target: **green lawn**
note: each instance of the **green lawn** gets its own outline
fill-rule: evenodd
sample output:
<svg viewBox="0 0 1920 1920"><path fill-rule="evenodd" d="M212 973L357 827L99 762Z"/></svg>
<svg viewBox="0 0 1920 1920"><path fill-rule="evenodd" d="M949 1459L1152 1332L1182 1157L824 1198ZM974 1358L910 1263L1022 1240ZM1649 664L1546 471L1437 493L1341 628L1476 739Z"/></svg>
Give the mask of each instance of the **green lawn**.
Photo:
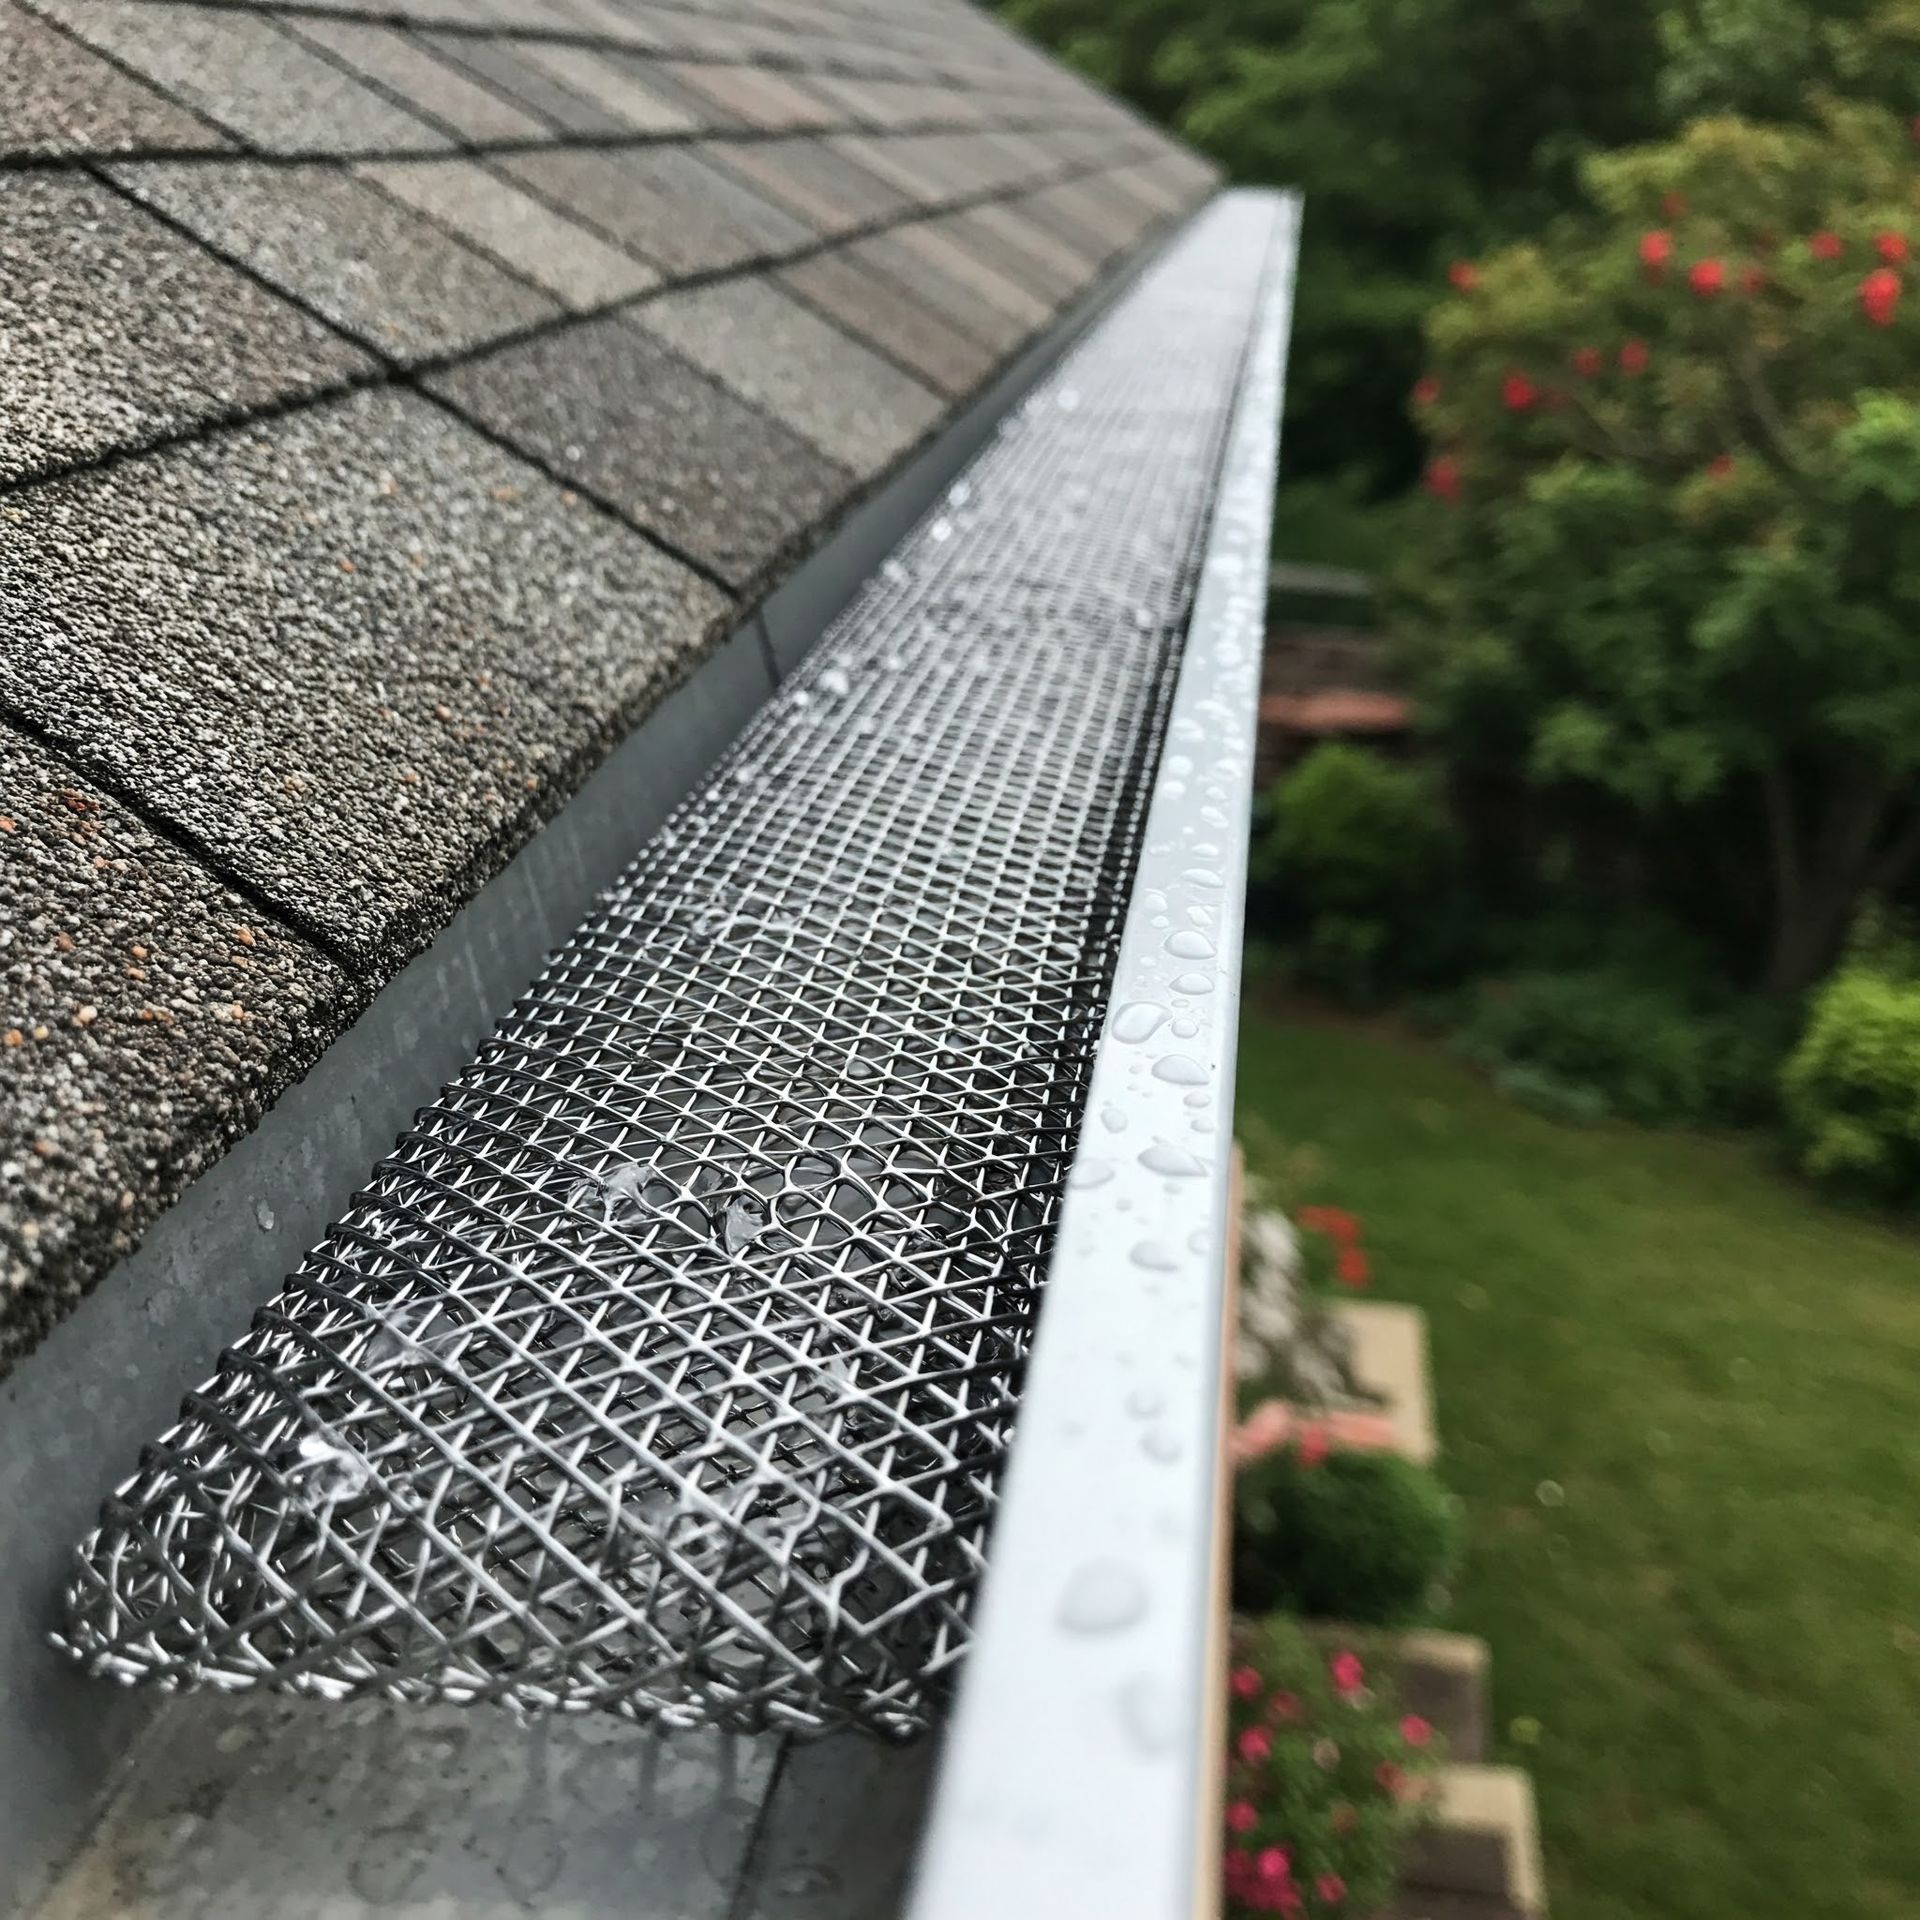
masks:
<svg viewBox="0 0 1920 1920"><path fill-rule="evenodd" d="M1493 1650L1496 1722L1538 1721L1537 1744L1504 1738L1496 1758L1523 1761L1536 1777L1556 1920L1877 1920L1920 1915L1920 1240L1823 1207L1743 1145L1613 1127L1573 1129L1515 1109L1439 1052L1388 1033L1264 1013L1250 1003L1242 1032L1240 1105L1251 1170L1278 1138L1325 1152L1324 1200L1359 1212L1374 1254L1377 1294L1418 1303L1429 1314L1444 1476L1467 1503L1470 1558L1449 1624L1485 1637Z"/></svg>

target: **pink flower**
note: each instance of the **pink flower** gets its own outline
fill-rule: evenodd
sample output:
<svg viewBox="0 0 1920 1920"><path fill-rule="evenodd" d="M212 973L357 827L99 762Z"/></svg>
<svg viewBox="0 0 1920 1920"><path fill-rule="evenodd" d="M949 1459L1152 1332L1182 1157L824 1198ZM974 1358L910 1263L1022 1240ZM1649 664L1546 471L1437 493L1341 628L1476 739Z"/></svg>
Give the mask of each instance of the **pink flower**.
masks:
<svg viewBox="0 0 1920 1920"><path fill-rule="evenodd" d="M1448 280L1455 290L1462 293L1472 292L1478 285L1478 274L1476 268L1470 263L1463 261L1455 261L1448 267Z"/></svg>
<svg viewBox="0 0 1920 1920"><path fill-rule="evenodd" d="M1426 491L1450 505L1459 503L1462 485L1462 472L1459 461L1448 455L1440 455L1430 462L1423 477L1423 485Z"/></svg>
<svg viewBox="0 0 1920 1920"><path fill-rule="evenodd" d="M1811 235L1808 241L1809 250L1814 258L1828 262L1837 261L1843 253L1843 244L1838 235L1829 230L1822 230Z"/></svg>
<svg viewBox="0 0 1920 1920"><path fill-rule="evenodd" d="M1748 296L1756 296L1764 290L1767 284L1767 275L1762 268L1751 264L1742 269L1739 282L1741 291Z"/></svg>
<svg viewBox="0 0 1920 1920"><path fill-rule="evenodd" d="M1908 258L1909 244L1905 237L1893 231L1884 231L1876 235L1874 244L1878 259L1889 265L1897 264Z"/></svg>
<svg viewBox="0 0 1920 1920"><path fill-rule="evenodd" d="M1643 234L1638 244L1638 255L1641 263L1650 278L1660 278L1673 252L1672 236L1664 230L1652 230Z"/></svg>
<svg viewBox="0 0 1920 1920"><path fill-rule="evenodd" d="M1598 349L1590 346L1585 346L1575 350L1571 357L1571 362L1575 370L1585 378L1597 377L1603 369L1603 357Z"/></svg>
<svg viewBox="0 0 1920 1920"><path fill-rule="evenodd" d="M1329 1904L1336 1904L1345 1898L1346 1886L1342 1878L1336 1874L1328 1873L1317 1877L1315 1891L1320 1900Z"/></svg>
<svg viewBox="0 0 1920 1920"><path fill-rule="evenodd" d="M1247 1763L1257 1765L1265 1762L1270 1757L1272 1744L1270 1735L1263 1727L1246 1728L1239 1736L1236 1745L1240 1758Z"/></svg>
<svg viewBox="0 0 1920 1920"><path fill-rule="evenodd" d="M1341 1284L1354 1289L1363 1289L1369 1285L1371 1276L1369 1259L1365 1251L1357 1247L1343 1247L1338 1254L1336 1265L1336 1277Z"/></svg>
<svg viewBox="0 0 1920 1920"><path fill-rule="evenodd" d="M1619 349L1618 360L1622 371L1635 376L1645 370L1648 363L1649 351L1646 343L1639 339L1627 339Z"/></svg>
<svg viewBox="0 0 1920 1920"><path fill-rule="evenodd" d="M1415 404L1422 407L1430 407L1440 399L1442 391L1441 383L1434 376L1428 375L1417 380L1412 390L1412 397Z"/></svg>
<svg viewBox="0 0 1920 1920"><path fill-rule="evenodd" d="M1669 218L1674 219L1682 217L1688 209L1685 197L1679 191L1671 190L1663 195L1661 204L1663 213Z"/></svg>
<svg viewBox="0 0 1920 1920"><path fill-rule="evenodd" d="M1365 1683L1365 1666L1356 1654L1349 1650L1343 1650L1334 1656L1330 1664L1330 1673L1337 1690L1344 1695L1358 1691Z"/></svg>
<svg viewBox="0 0 1920 1920"><path fill-rule="evenodd" d="M1323 1206L1303 1206L1297 1211L1297 1223L1303 1230L1320 1233L1339 1242L1345 1243L1353 1241L1359 1234L1359 1221L1353 1213L1345 1209Z"/></svg>
<svg viewBox="0 0 1920 1920"><path fill-rule="evenodd" d="M1263 1880L1276 1881L1286 1879L1291 1871L1291 1859L1286 1849L1279 1847L1269 1847L1259 1852L1255 1862L1256 1871Z"/></svg>
<svg viewBox="0 0 1920 1920"><path fill-rule="evenodd" d="M1255 1667L1244 1665L1233 1670L1230 1679L1231 1688L1235 1695L1242 1699L1250 1699L1259 1693L1262 1685L1261 1675Z"/></svg>
<svg viewBox="0 0 1920 1920"><path fill-rule="evenodd" d="M1298 1440L1298 1455L1302 1467L1309 1469L1317 1467L1326 1457L1329 1450L1329 1440L1325 1427L1317 1422L1306 1422L1301 1425Z"/></svg>
<svg viewBox="0 0 1920 1920"><path fill-rule="evenodd" d="M1433 1731L1432 1724L1420 1715L1409 1713L1400 1718L1399 1729L1403 1740L1412 1747L1423 1748L1429 1744Z"/></svg>
<svg viewBox="0 0 1920 1920"><path fill-rule="evenodd" d="M1513 412L1525 412L1534 406L1538 397L1537 390L1531 380L1522 372L1515 370L1506 375L1502 385L1502 403L1507 410Z"/></svg>
<svg viewBox="0 0 1920 1920"><path fill-rule="evenodd" d="M1225 1820L1229 1831L1239 1834L1248 1833L1257 1823L1257 1811L1249 1801L1240 1800L1230 1803L1226 1810Z"/></svg>
<svg viewBox="0 0 1920 1920"><path fill-rule="evenodd" d="M1707 475L1716 482L1731 477L1735 469L1736 464L1733 454L1722 452L1709 461L1706 468Z"/></svg>
<svg viewBox="0 0 1920 1920"><path fill-rule="evenodd" d="M1405 1783L1405 1772L1394 1762L1386 1761L1379 1764L1375 1770L1375 1780L1383 1791L1397 1799L1401 1794Z"/></svg>
<svg viewBox="0 0 1920 1920"><path fill-rule="evenodd" d="M1697 262L1689 271L1688 279L1691 290L1699 298L1712 298L1723 292L1725 281L1725 267L1719 259L1711 258Z"/></svg>
<svg viewBox="0 0 1920 1920"><path fill-rule="evenodd" d="M1301 1704L1297 1694L1283 1690L1274 1692L1268 1703L1268 1715L1277 1724L1294 1724L1302 1718Z"/></svg>

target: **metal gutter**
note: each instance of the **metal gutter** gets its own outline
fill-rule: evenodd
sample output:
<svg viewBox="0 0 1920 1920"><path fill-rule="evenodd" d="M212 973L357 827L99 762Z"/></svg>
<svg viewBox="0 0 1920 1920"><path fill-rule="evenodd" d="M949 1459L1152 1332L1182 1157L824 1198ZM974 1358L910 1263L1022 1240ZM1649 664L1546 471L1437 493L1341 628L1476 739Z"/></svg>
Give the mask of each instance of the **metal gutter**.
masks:
<svg viewBox="0 0 1920 1920"><path fill-rule="evenodd" d="M918 1869L910 1920L1044 1914L1050 1920L1158 1920L1211 1911L1216 1801L1221 1440L1228 1175L1248 814L1283 372L1299 219L1297 199L1271 195L1272 233L1257 332L1246 364L1110 1003L1026 1382L968 1659Z"/></svg>

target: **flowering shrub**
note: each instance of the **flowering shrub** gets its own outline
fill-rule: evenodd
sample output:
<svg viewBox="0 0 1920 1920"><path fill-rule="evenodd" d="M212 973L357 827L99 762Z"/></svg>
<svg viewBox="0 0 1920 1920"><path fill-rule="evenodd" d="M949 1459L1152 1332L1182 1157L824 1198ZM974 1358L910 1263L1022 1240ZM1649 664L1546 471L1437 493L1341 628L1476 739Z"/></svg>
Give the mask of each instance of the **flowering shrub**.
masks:
<svg viewBox="0 0 1920 1920"><path fill-rule="evenodd" d="M1324 1431L1307 1424L1289 1443L1243 1464L1236 1478L1233 1572L1235 1606L1252 1612L1284 1607L1314 1617L1383 1625L1405 1624L1430 1614L1436 1592L1457 1561L1460 1529L1456 1503L1430 1472L1390 1452L1329 1449Z"/></svg>
<svg viewBox="0 0 1920 1920"><path fill-rule="evenodd" d="M1426 1783L1440 1756L1437 1736L1417 1715L1399 1715L1370 1681L1365 1665L1352 1650L1323 1654L1290 1621L1278 1618L1244 1626L1235 1633L1229 1682L1229 1743L1223 1875L1227 1920L1270 1913L1315 1920L1372 1915L1393 1891L1401 1842L1421 1816Z"/></svg>
<svg viewBox="0 0 1920 1920"><path fill-rule="evenodd" d="M1819 977L1865 892L1898 890L1920 864L1920 398L1920 152L1905 118L1873 107L1831 105L1816 128L1701 121L1672 143L1593 161L1589 180L1602 216L1478 263L1472 282L1437 307L1418 407L1430 437L1428 541L1410 585L1410 648L1422 710L1460 760L1588 796L1595 812L1654 861L1691 825L1691 872L1728 877L1719 897L1757 933L1752 901L1767 901L1762 983L1784 993Z"/></svg>

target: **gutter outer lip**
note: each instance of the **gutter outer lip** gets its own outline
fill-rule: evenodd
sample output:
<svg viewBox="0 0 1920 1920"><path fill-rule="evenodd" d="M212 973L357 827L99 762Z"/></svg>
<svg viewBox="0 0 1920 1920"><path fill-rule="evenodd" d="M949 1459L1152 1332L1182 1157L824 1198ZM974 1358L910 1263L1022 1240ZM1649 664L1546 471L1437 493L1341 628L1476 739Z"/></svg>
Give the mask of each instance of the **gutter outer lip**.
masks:
<svg viewBox="0 0 1920 1920"><path fill-rule="evenodd" d="M1050 1920L1165 1920L1212 1911L1219 1793L1222 1585L1227 1208L1244 883L1282 382L1300 216L1297 195L1259 195L1273 210L1264 285L1222 462L1220 485L1086 1108L1104 1124L1082 1128L1001 1494L976 1623L918 1863L908 1920L978 1920L985 1914L1046 1914Z"/></svg>

